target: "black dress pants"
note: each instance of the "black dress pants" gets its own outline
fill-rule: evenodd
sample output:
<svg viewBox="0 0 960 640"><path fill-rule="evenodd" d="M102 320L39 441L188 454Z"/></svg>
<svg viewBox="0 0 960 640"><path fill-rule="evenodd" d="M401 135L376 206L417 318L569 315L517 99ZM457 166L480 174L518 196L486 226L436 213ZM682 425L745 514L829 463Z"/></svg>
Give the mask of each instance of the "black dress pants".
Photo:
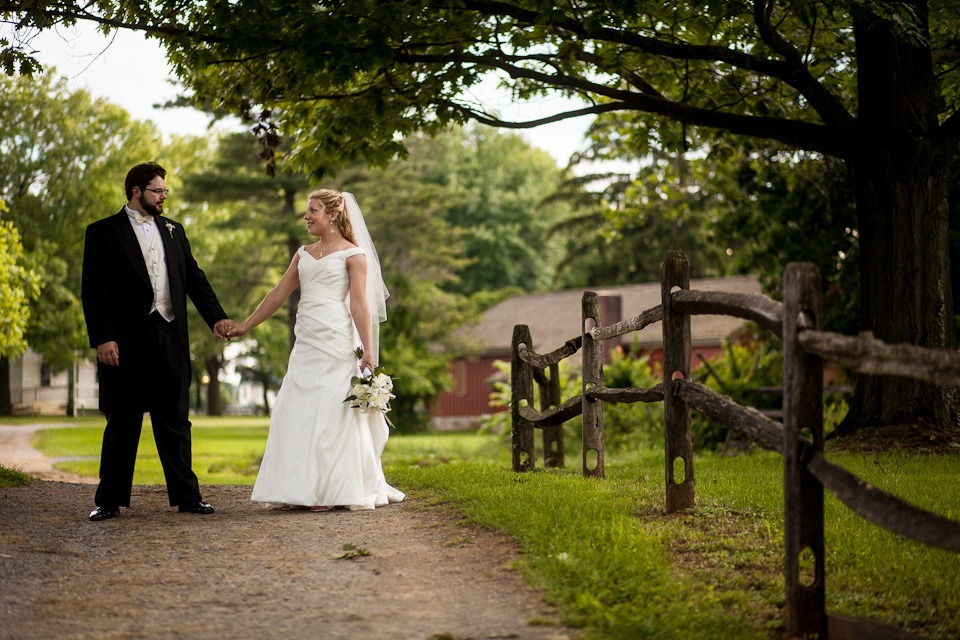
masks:
<svg viewBox="0 0 960 640"><path fill-rule="evenodd" d="M145 411L150 413L154 437L165 477L171 506L195 503L201 500L198 479L192 468L191 424L189 420L189 399L190 369L185 350L179 343L174 324L166 321L155 311L150 318L148 335L144 336L143 352L136 355L131 367L123 367L117 381L118 389L109 412L103 438L100 468L100 481L95 497L95 504L104 507L129 507L137 452ZM125 354L120 352L121 364Z"/></svg>

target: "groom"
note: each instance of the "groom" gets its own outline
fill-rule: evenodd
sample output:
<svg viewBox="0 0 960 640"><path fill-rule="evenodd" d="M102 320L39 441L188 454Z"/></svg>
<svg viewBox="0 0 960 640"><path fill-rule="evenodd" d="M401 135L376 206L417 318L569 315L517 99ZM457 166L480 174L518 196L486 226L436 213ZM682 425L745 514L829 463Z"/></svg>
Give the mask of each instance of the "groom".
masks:
<svg viewBox="0 0 960 640"><path fill-rule="evenodd" d="M182 512L209 514L215 510L201 498L198 479L192 468L191 439L188 405L191 373L187 323L187 296L216 335L222 339L235 324L228 319L205 275L193 258L183 226L161 216L167 195L166 172L158 163L137 164L128 172L125 182L127 204L117 213L87 226L84 248L81 295L90 345L97 350L100 407L107 419L102 446L99 483L89 520L98 521L119 516L121 506L129 508L137 450L144 412L150 413L156 445L165 475L170 503Z"/></svg>

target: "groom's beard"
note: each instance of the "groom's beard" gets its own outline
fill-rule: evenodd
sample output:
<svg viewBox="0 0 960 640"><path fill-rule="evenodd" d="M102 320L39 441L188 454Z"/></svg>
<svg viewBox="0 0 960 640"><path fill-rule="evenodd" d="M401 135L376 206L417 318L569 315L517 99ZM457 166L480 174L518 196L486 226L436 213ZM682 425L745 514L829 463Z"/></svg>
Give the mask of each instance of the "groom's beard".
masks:
<svg viewBox="0 0 960 640"><path fill-rule="evenodd" d="M163 203L158 203L155 205L150 205L141 201L141 205L145 213L146 213L154 217L156 217L162 214Z"/></svg>

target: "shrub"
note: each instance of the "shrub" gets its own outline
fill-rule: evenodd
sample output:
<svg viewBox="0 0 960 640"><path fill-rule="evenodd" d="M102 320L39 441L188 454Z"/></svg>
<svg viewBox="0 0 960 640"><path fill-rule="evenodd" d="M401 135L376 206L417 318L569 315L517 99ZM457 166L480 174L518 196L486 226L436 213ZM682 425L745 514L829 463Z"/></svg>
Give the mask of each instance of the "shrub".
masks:
<svg viewBox="0 0 960 640"><path fill-rule="evenodd" d="M752 340L739 344L734 344L724 340L722 355L702 361L690 374L693 379L743 405L761 409L780 409L782 405L782 394L766 392L757 389L782 387L783 372L781 352L766 342ZM693 411L692 420L693 443L696 450L716 450L723 444L728 429Z"/></svg>
<svg viewBox="0 0 960 640"><path fill-rule="evenodd" d="M663 446L663 404L658 403L604 403L604 429L605 445L614 448L631 448L655 446ZM646 356L638 357L619 348L612 355L612 361L604 367L604 386L617 388L632 387L649 388L659 383L659 375ZM581 368L568 360L559 362L561 401L580 395L582 389ZM511 417L509 412L500 412L484 417L481 422L483 429L497 431L509 440L511 428ZM508 379L494 384L494 390L490 396L490 406L494 408L509 407L513 387ZM564 438L568 451L572 444L581 442L582 421L579 416L564 423ZM499 370L509 374L510 363L498 360L494 365ZM534 385L534 406L539 407L539 394L538 385Z"/></svg>
<svg viewBox="0 0 960 640"><path fill-rule="evenodd" d="M580 367L564 359L558 366L561 402L580 394L582 384ZM507 374L506 380L494 382L494 389L489 396L489 407L494 408L509 408L512 396L512 385L509 376L511 366L508 361L494 361L494 368ZM492 431L498 433L506 440L510 440L512 427L510 410L484 416L481 420L481 431ZM569 444L581 442L582 421L579 416L564 423L564 442L569 451ZM534 407L540 408L539 385L534 384Z"/></svg>
<svg viewBox="0 0 960 640"><path fill-rule="evenodd" d="M604 426L605 444L618 449L637 448L663 447L663 402L646 403L637 402L633 403L604 403ZM606 387L617 388L634 387L648 389L659 383L662 377L659 367L651 366L648 355L638 356L634 350L627 352L618 346L612 354L610 363L604 367L604 383Z"/></svg>

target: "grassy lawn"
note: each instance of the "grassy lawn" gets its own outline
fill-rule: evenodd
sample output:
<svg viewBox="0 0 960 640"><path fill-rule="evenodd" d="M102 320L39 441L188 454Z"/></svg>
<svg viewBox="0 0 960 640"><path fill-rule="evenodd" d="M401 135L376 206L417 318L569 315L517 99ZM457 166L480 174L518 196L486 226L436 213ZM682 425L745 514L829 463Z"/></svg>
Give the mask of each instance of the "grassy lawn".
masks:
<svg viewBox="0 0 960 640"><path fill-rule="evenodd" d="M696 457L697 508L693 513L663 516L663 453L655 451L606 456L607 479L587 481L578 475L579 456L568 455L568 470L510 473L508 444L500 438L469 433L392 437L383 456L388 478L396 486L429 504L454 508L469 520L506 533L518 541L523 551L518 568L560 608L567 622L584 627L587 638L776 638L782 625L782 466L778 454L759 453L733 458L705 455ZM828 494L826 505L828 611L871 618L935 638L960 638L960 556L909 541L864 522ZM954 520L960 520L960 455L865 454L829 454L831 459L883 489ZM203 483L252 483L268 429L265 418L196 419L194 423L194 467ZM72 429L52 429L38 432L36 445L51 456L76 458L57 465L66 470L96 476L102 421ZM147 421L138 459L136 483L157 484L164 482Z"/></svg>

